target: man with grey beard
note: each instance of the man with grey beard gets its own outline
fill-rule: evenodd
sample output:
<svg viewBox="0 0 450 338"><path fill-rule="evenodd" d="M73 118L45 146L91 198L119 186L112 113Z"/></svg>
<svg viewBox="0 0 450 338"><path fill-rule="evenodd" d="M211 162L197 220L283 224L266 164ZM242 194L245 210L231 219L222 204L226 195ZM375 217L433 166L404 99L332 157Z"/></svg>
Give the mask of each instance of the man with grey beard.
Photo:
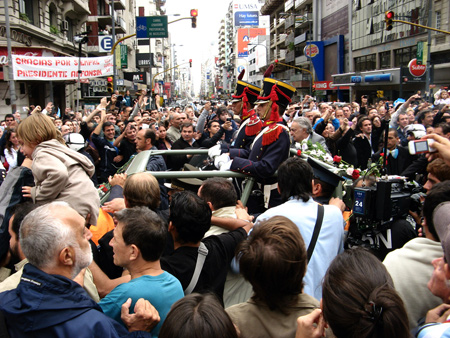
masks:
<svg viewBox="0 0 450 338"><path fill-rule="evenodd" d="M20 283L17 288L0 294L0 310L4 317L4 321L0 322L1 332L5 332L5 323L10 337L91 337L95 336L110 337L152 337L148 332L128 332L122 325L106 316L78 283L72 280L92 262L92 252L86 235L85 220L65 202L54 202L42 206L30 212L24 219L20 228L20 245L29 262L24 268ZM150 320L135 320L129 313L129 300L122 306L122 318L130 330L150 330L159 320L158 312L142 299L140 305L150 311ZM149 314L137 306L135 312Z"/></svg>

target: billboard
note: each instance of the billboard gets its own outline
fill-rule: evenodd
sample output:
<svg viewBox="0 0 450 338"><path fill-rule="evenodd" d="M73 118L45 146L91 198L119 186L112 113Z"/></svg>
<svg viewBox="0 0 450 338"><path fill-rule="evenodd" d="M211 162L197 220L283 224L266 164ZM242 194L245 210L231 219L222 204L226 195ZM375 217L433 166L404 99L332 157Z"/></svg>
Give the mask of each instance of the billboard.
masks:
<svg viewBox="0 0 450 338"><path fill-rule="evenodd" d="M266 28L240 28L237 32L237 43L238 57L247 57L248 55L248 44L251 40L260 35L266 35Z"/></svg>
<svg viewBox="0 0 450 338"><path fill-rule="evenodd" d="M12 55L13 80L40 80L44 81L67 80L77 79L79 75L78 72L79 62L81 61L80 71L81 70L80 79L86 79L111 75L113 74L113 55L101 57L85 57L81 58L75 57L40 57L17 55Z"/></svg>
<svg viewBox="0 0 450 338"><path fill-rule="evenodd" d="M237 27L248 26L252 26L259 27L259 13L261 6L257 0L233 0L233 14L234 26Z"/></svg>
<svg viewBox="0 0 450 338"><path fill-rule="evenodd" d="M259 26L259 15L257 11L253 11L255 12L235 12L234 20L235 24L235 26Z"/></svg>

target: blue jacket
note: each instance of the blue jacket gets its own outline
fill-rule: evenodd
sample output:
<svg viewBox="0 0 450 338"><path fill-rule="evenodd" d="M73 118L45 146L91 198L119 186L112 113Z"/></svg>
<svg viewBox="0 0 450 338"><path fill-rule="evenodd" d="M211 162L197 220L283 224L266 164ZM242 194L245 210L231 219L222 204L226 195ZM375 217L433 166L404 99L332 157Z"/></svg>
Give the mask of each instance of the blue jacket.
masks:
<svg viewBox="0 0 450 338"><path fill-rule="evenodd" d="M17 289L0 293L0 309L4 314L9 333L11 338L18 337L23 338L30 337L43 338L56 337L60 338L65 337L89 338L94 337L151 337L151 333L143 332L130 333L119 323L105 315L100 308L87 294L80 285L65 277L57 275L50 275L28 263L24 268L23 275Z"/></svg>
<svg viewBox="0 0 450 338"><path fill-rule="evenodd" d="M230 149L230 158L234 160L231 165L230 170L239 172L250 175L256 178L258 182L265 184L273 184L277 181L273 176L281 163L285 161L289 157L290 139L288 132L281 126L277 128L283 128L278 138L278 139L267 145L262 145L263 137L265 136L261 136L255 141L251 150L243 149ZM260 132L265 134L265 128Z"/></svg>

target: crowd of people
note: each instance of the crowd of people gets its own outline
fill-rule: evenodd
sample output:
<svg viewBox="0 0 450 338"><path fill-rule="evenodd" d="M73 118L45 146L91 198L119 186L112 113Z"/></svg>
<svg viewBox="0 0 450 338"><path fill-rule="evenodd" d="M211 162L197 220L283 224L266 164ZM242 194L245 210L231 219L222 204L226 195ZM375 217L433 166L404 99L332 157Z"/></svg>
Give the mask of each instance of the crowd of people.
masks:
<svg viewBox="0 0 450 338"><path fill-rule="evenodd" d="M0 334L12 337L298 337L441 337L450 333L450 232L450 102L447 90L441 88L432 104L415 94L408 99L370 101L365 95L356 103L318 103L307 94L300 103L292 101L296 88L272 78L270 66L265 73L262 89L244 81L242 72L229 102L192 103L184 107L165 107L158 94L149 100L145 92L136 92L136 99L118 100L118 93L103 98L92 112L73 112L69 107L63 114L49 102L44 109L33 107L25 119L18 114L6 114L0 148L5 174L0 189ZM393 206L388 220L365 220L361 210L353 210L353 192L378 189L383 164L387 175L403 181L415 181L415 188L418 209ZM190 170L195 161L204 170L233 170L255 178L256 182L246 207L238 200L246 179L156 179L151 172ZM168 150L163 154L150 155L143 172L126 175L126 168L139 153L151 150ZM433 139L432 152L412 155L408 150L408 141ZM197 161L194 154L170 154L170 150L208 148L208 161ZM353 173L341 178L316 152L332 157L335 166L352 168ZM345 198L334 193L344 179L349 187ZM108 201L100 206L99 190L109 189ZM354 172L364 172L358 179Z"/></svg>

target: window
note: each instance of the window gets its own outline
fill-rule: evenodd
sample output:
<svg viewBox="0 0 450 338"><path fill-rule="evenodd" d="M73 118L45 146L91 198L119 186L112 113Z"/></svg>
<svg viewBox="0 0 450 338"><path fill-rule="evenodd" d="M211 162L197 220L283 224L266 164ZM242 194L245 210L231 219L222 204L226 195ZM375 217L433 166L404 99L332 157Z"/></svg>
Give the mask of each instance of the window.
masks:
<svg viewBox="0 0 450 338"><path fill-rule="evenodd" d="M33 0L19 0L19 5L20 19L21 19L29 23L34 24L35 22L34 17L33 4Z"/></svg>
<svg viewBox="0 0 450 338"><path fill-rule="evenodd" d="M73 41L74 33L74 26L72 20L70 18L66 17L66 21L68 22L68 26L67 37L68 41Z"/></svg>
<svg viewBox="0 0 450 338"><path fill-rule="evenodd" d="M52 2L49 7L49 20L50 28L51 32L52 30L54 31L58 30L57 23L57 11L56 7Z"/></svg>
<svg viewBox="0 0 450 338"><path fill-rule="evenodd" d="M380 69L386 69L391 68L391 62L390 58L391 54L390 50L385 52L381 52L379 53L380 63Z"/></svg>
<svg viewBox="0 0 450 338"><path fill-rule="evenodd" d="M376 68L376 55L374 54L370 54L372 55L362 56L354 59L355 63L355 71L359 72L362 71L366 71L375 70Z"/></svg>
<svg viewBox="0 0 450 338"><path fill-rule="evenodd" d="M435 13L436 21L436 29L441 29L441 13L440 11L436 11Z"/></svg>
<svg viewBox="0 0 450 338"><path fill-rule="evenodd" d="M407 66L410 61L414 58L416 58L417 50L417 46L415 45L413 46L394 50L394 67Z"/></svg>
<svg viewBox="0 0 450 338"><path fill-rule="evenodd" d="M105 4L104 0L98 0L97 3L97 15L100 16L105 16L106 14Z"/></svg>

